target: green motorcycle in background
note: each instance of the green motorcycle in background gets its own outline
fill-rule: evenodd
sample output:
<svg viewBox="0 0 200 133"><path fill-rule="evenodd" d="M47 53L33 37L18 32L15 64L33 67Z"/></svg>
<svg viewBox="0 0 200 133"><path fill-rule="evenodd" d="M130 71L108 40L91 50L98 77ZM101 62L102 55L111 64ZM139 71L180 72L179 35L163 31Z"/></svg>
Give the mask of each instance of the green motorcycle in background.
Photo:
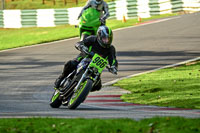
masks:
<svg viewBox="0 0 200 133"><path fill-rule="evenodd" d="M100 18L100 14L101 16L100 12L95 9L91 8L87 8L89 9L85 10L79 20L79 33L80 39L81 41L85 39L87 37L91 35L96 35L98 29L100 25L105 25L101 23Z"/></svg>

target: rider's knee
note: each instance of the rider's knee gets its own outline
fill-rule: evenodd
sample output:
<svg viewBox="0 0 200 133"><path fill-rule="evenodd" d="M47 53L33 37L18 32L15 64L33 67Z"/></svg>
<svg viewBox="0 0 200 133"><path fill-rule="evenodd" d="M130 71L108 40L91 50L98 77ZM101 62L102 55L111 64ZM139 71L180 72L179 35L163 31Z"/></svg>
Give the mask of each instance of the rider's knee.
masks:
<svg viewBox="0 0 200 133"><path fill-rule="evenodd" d="M64 69L62 75L65 77L75 69L76 69L76 67L78 64L79 63L75 60L71 60L67 62L66 62L64 66Z"/></svg>
<svg viewBox="0 0 200 133"><path fill-rule="evenodd" d="M64 66L65 69L71 69L76 68L76 67L78 64L79 63L75 60L71 60L67 62L66 62Z"/></svg>

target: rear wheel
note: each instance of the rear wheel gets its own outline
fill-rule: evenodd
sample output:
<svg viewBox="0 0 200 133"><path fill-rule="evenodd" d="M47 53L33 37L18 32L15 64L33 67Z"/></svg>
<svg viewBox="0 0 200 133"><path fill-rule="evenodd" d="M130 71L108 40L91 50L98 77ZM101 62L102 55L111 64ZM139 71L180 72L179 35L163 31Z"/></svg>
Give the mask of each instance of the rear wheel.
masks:
<svg viewBox="0 0 200 133"><path fill-rule="evenodd" d="M59 108L61 106L62 102L59 98L60 94L58 90L55 90L53 96L51 98L50 102L50 106L53 108Z"/></svg>
<svg viewBox="0 0 200 133"><path fill-rule="evenodd" d="M93 81L90 79L85 80L82 84L81 83L79 90L78 88L77 92L74 93L69 101L68 106L69 109L76 109L86 98L92 88Z"/></svg>

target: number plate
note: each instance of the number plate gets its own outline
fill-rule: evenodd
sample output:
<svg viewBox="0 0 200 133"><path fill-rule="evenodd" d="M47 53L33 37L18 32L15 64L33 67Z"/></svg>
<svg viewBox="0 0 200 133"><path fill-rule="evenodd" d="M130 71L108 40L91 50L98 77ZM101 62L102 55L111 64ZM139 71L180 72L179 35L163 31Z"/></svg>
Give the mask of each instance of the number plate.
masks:
<svg viewBox="0 0 200 133"><path fill-rule="evenodd" d="M99 73L101 73L108 63L108 61L102 57L95 53L95 54L92 59L92 61L89 66L92 67L93 67L97 68Z"/></svg>

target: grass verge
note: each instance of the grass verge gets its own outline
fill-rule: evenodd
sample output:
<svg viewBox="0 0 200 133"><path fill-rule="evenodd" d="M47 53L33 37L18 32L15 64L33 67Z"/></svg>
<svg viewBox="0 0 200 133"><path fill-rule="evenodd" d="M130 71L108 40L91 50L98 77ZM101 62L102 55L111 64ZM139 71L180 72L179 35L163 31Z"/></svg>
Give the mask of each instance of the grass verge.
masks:
<svg viewBox="0 0 200 133"><path fill-rule="evenodd" d="M69 25L61 25L63 26L51 27L47 27L37 28L39 27L31 28L9 29L0 28L0 50L2 50L19 47L26 46L43 43L48 42L65 39L69 38L76 37L79 35L79 30L73 26ZM127 23L122 23L122 21L118 20L109 20L107 21L107 25L113 29L117 29L118 28L132 26L138 24L137 19L131 19L126 22ZM144 19L143 18L142 22L150 20L159 18L163 18L176 15L178 14L166 14L164 15L154 16L150 18Z"/></svg>
<svg viewBox="0 0 200 133"><path fill-rule="evenodd" d="M36 118L18 119L20 118L14 119L0 119L0 132L5 133L15 133L17 132L22 133L29 132L40 133L44 132L53 133L67 132L74 133L198 133L200 130L200 119L189 119L178 117L165 117L161 118L157 118L145 119L138 121L133 120L129 119L73 119L68 119L46 118Z"/></svg>
<svg viewBox="0 0 200 133"><path fill-rule="evenodd" d="M58 8L65 8L80 7L84 6L86 4L87 0L30 0L32 1L28 0L5 0L5 9L46 9L55 8L53 9ZM113 1L114 0L103 0L107 2ZM1 2L0 0L0 6L1 4L2 0Z"/></svg>
<svg viewBox="0 0 200 133"><path fill-rule="evenodd" d="M153 105L164 106L176 107L181 108L185 108L200 109L200 74L200 61L195 61L197 62L191 62L184 65L179 66L171 68L162 69L155 72L145 74L127 79L118 82L113 86L118 86L124 89L131 91L131 93L129 94L124 95L121 97L124 101L134 103Z"/></svg>

